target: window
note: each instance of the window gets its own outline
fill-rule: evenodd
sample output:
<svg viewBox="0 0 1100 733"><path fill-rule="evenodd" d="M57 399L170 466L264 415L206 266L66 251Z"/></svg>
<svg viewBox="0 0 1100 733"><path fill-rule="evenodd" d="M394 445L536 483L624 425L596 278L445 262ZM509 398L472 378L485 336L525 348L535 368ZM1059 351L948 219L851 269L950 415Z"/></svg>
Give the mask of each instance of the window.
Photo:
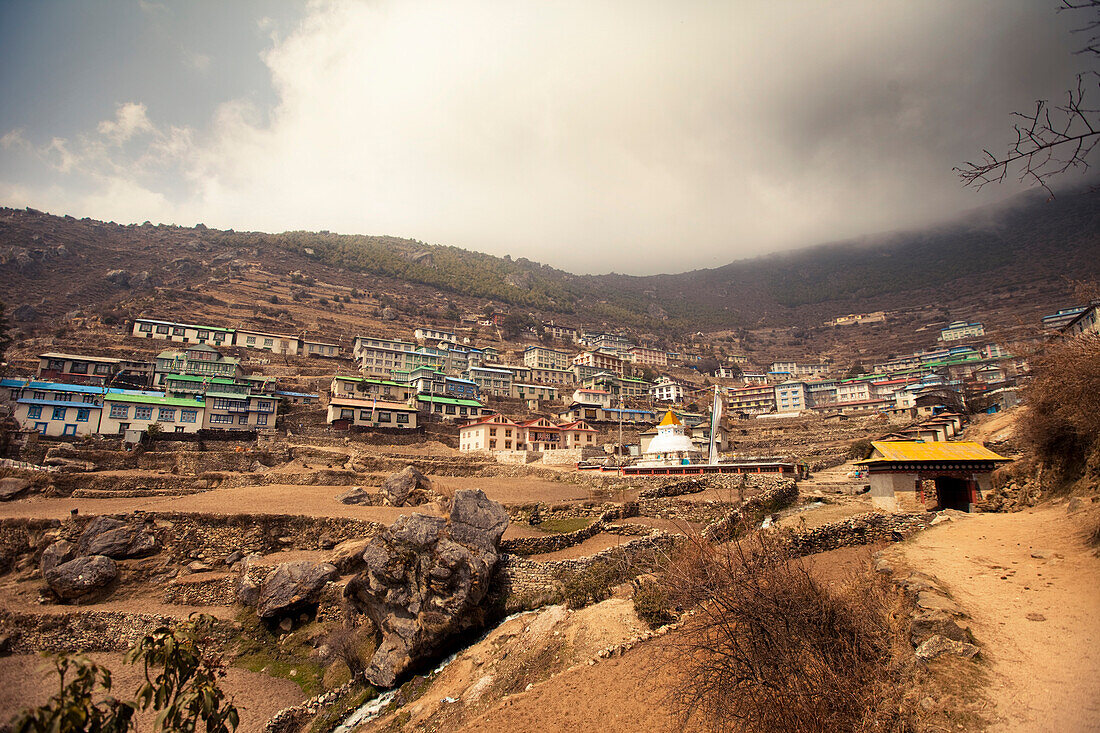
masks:
<svg viewBox="0 0 1100 733"><path fill-rule="evenodd" d="M454 405L447 405L446 408L446 414L451 415L457 414L456 413L456 409Z"/></svg>
<svg viewBox="0 0 1100 733"><path fill-rule="evenodd" d="M112 365L108 364L96 364L94 370L95 374L100 375L109 375L112 370Z"/></svg>
<svg viewBox="0 0 1100 733"><path fill-rule="evenodd" d="M209 422L212 424L233 424L233 415L225 415L213 414L209 416Z"/></svg>
<svg viewBox="0 0 1100 733"><path fill-rule="evenodd" d="M52 420L64 420L67 412L67 408L61 407L54 407L52 414Z"/></svg>
<svg viewBox="0 0 1100 733"><path fill-rule="evenodd" d="M366 422L370 422L372 419L372 410L366 409L360 411L360 420Z"/></svg>
<svg viewBox="0 0 1100 733"><path fill-rule="evenodd" d="M158 413L158 420L165 422L175 422L175 418L176 410L173 408L160 407Z"/></svg>
<svg viewBox="0 0 1100 733"><path fill-rule="evenodd" d="M257 405L257 409L262 412L271 412L271 401L259 401Z"/></svg>
<svg viewBox="0 0 1100 733"><path fill-rule="evenodd" d="M124 419L128 418L129 412L129 405L112 404L110 410L109 417L116 419Z"/></svg>
<svg viewBox="0 0 1100 733"><path fill-rule="evenodd" d="M248 423L248 419L249 419L247 414L243 415L240 415L238 419L238 424L241 425L247 425Z"/></svg>
<svg viewBox="0 0 1100 733"><path fill-rule="evenodd" d="M496 436L497 432L497 428L490 428L489 433L490 436Z"/></svg>
<svg viewBox="0 0 1100 733"><path fill-rule="evenodd" d="M77 427L75 424L68 424L64 426L63 435L68 436L75 436Z"/></svg>
<svg viewBox="0 0 1100 733"><path fill-rule="evenodd" d="M377 421L380 423L387 423L391 422L391 413L387 411L379 411Z"/></svg>
<svg viewBox="0 0 1100 733"><path fill-rule="evenodd" d="M173 327L172 332L174 336L185 336L185 328L176 326L178 327Z"/></svg>
<svg viewBox="0 0 1100 733"><path fill-rule="evenodd" d="M71 393L59 392L54 394L57 401L68 402L72 401L73 396Z"/></svg>
<svg viewBox="0 0 1100 733"><path fill-rule="evenodd" d="M144 406L135 406L134 420L152 420L153 408Z"/></svg>
<svg viewBox="0 0 1100 733"><path fill-rule="evenodd" d="M55 371L64 371L65 361L57 359L50 359L48 362L48 369Z"/></svg>
<svg viewBox="0 0 1100 733"><path fill-rule="evenodd" d="M398 413L396 416L396 422L399 424L409 424L409 415L406 413Z"/></svg>
<svg viewBox="0 0 1100 733"><path fill-rule="evenodd" d="M41 417L42 407L37 405L29 407L28 412L28 419L37 419Z"/></svg>
<svg viewBox="0 0 1100 733"><path fill-rule="evenodd" d="M90 409L82 408L77 410L77 416L76 420L79 422L88 422L90 414Z"/></svg>
<svg viewBox="0 0 1100 733"><path fill-rule="evenodd" d="M169 331L169 327L166 325L158 325L156 328L156 334L167 335Z"/></svg>
<svg viewBox="0 0 1100 733"><path fill-rule="evenodd" d="M269 348L273 346L273 339L269 338L265 338L264 341L264 346L265 348Z"/></svg>
<svg viewBox="0 0 1100 733"><path fill-rule="evenodd" d="M511 441L509 440L505 440L504 447L506 449L510 449L511 447Z"/></svg>
<svg viewBox="0 0 1100 733"><path fill-rule="evenodd" d="M74 374L87 374L89 365L87 362L74 361L71 366L70 372Z"/></svg>
<svg viewBox="0 0 1100 733"><path fill-rule="evenodd" d="M210 334L208 330L201 329L197 331L197 339L203 340L209 338Z"/></svg>
<svg viewBox="0 0 1100 733"><path fill-rule="evenodd" d="M340 412L340 419L354 420L354 409L344 408Z"/></svg>
<svg viewBox="0 0 1100 733"><path fill-rule="evenodd" d="M38 400L46 400L46 393L43 391L35 391L33 394L33 399Z"/></svg>
<svg viewBox="0 0 1100 733"><path fill-rule="evenodd" d="M256 337L252 336L247 336L246 339L246 345L252 346L255 345L256 341Z"/></svg>
<svg viewBox="0 0 1100 733"><path fill-rule="evenodd" d="M189 423L195 423L197 419L197 410L182 409L180 413L180 422Z"/></svg>
<svg viewBox="0 0 1100 733"><path fill-rule="evenodd" d="M183 426L175 426L174 431L177 433L181 433L185 432L185 427Z"/></svg>
<svg viewBox="0 0 1100 733"><path fill-rule="evenodd" d="M505 432L505 437L511 437L512 435L512 430L510 429L506 429Z"/></svg>
<svg viewBox="0 0 1100 733"><path fill-rule="evenodd" d="M146 323L139 323L138 328L139 332L146 333L151 333L153 328L152 324Z"/></svg>
<svg viewBox="0 0 1100 733"><path fill-rule="evenodd" d="M268 423L268 416L265 414L258 414L256 417L256 426L266 426Z"/></svg>
<svg viewBox="0 0 1100 733"><path fill-rule="evenodd" d="M489 448L491 449L495 449L497 441L494 439L490 439L489 442Z"/></svg>

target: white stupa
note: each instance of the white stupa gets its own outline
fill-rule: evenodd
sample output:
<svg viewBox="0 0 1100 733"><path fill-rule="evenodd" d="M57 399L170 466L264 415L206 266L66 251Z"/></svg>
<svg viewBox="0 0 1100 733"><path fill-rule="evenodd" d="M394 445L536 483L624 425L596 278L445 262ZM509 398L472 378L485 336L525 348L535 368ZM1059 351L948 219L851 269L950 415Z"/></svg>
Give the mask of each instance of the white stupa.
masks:
<svg viewBox="0 0 1100 733"><path fill-rule="evenodd" d="M657 427L657 436L652 439L645 452L645 459L650 460L658 459L665 461L677 459L686 460L699 456L700 451L692 442L681 422L672 411L668 411Z"/></svg>

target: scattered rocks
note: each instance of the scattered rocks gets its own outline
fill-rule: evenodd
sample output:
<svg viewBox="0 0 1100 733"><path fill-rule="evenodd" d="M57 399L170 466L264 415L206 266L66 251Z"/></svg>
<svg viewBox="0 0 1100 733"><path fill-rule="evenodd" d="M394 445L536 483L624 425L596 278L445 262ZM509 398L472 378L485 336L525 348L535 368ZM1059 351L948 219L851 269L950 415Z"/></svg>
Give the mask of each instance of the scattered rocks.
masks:
<svg viewBox="0 0 1100 733"><path fill-rule="evenodd" d="M361 487L354 487L336 496L336 500L344 504L353 505L380 506L385 504L385 498L381 493L375 492L370 492Z"/></svg>
<svg viewBox="0 0 1100 733"><path fill-rule="evenodd" d="M919 646L915 653L917 658L922 661L929 661L945 654L951 654L969 660L979 653L978 647L970 643L953 640L939 635L935 635L928 639Z"/></svg>
<svg viewBox="0 0 1100 733"><path fill-rule="evenodd" d="M910 639L914 645L918 645L929 638L938 635L956 641L970 642L970 634L958 624L953 616L941 610L923 610L917 612L912 618L910 624Z"/></svg>
<svg viewBox="0 0 1100 733"><path fill-rule="evenodd" d="M45 575L46 582L52 591L63 601L80 600L106 588L117 578L119 573L117 565L111 558L101 555L93 555L76 558L57 565L49 570Z"/></svg>
<svg viewBox="0 0 1100 733"><path fill-rule="evenodd" d="M122 288L129 287L132 275L129 271L121 269L108 270L104 275L104 279L116 287Z"/></svg>
<svg viewBox="0 0 1100 733"><path fill-rule="evenodd" d="M488 590L491 572L499 557L497 548L509 518L501 505L488 499L481 490L459 490L455 495L449 520L417 514L401 518L370 541L362 556L368 568L348 582L344 595L370 618L382 634L382 642L370 662L365 676L372 684L384 688L392 687L399 676L416 662L437 654L452 635L480 626L484 620L482 602Z"/></svg>
<svg viewBox="0 0 1100 733"><path fill-rule="evenodd" d="M257 613L262 619L286 615L299 609L303 606L316 601L316 596L325 584L337 576L337 569L329 563L316 563L308 561L300 561L278 564L261 583L257 599Z"/></svg>
<svg viewBox="0 0 1100 733"><path fill-rule="evenodd" d="M1031 621L1041 622L1046 621L1046 617L1042 614L1035 612L1030 612L1026 614L1026 618Z"/></svg>
<svg viewBox="0 0 1100 733"><path fill-rule="evenodd" d="M964 615L963 611L955 602L943 595L932 591L921 591L917 593L916 604L918 608L926 610L936 610L951 614L960 616Z"/></svg>

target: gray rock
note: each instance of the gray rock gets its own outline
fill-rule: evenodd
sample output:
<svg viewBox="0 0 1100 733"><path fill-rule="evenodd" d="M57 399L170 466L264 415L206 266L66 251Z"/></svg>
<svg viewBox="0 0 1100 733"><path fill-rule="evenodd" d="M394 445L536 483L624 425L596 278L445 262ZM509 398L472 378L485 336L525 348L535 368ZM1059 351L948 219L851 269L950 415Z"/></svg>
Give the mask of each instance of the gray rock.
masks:
<svg viewBox="0 0 1100 733"><path fill-rule="evenodd" d="M944 654L951 654L968 659L972 658L979 653L978 647L969 643L952 640L942 636L936 635L923 642L916 650L915 655L920 661L929 661Z"/></svg>
<svg viewBox="0 0 1100 733"><path fill-rule="evenodd" d="M129 271L121 269L108 270L103 277L106 281L117 287L123 288L129 286L132 275Z"/></svg>
<svg viewBox="0 0 1100 733"><path fill-rule="evenodd" d="M231 553L226 557L224 561L226 565L231 567L244 557L243 551L237 550Z"/></svg>
<svg viewBox="0 0 1100 733"><path fill-rule="evenodd" d="M39 315L35 307L29 304L23 304L14 309L12 316L13 320L17 322L27 322L36 320Z"/></svg>
<svg viewBox="0 0 1100 733"><path fill-rule="evenodd" d="M92 555L76 558L60 564L48 571L45 576L45 580L52 591L60 598L65 601L79 600L103 590L117 578L119 573L117 565L111 558L101 555Z"/></svg>
<svg viewBox="0 0 1100 733"><path fill-rule="evenodd" d="M1068 501L1067 506L1067 513L1074 513L1084 508L1083 502L1077 497L1073 497Z"/></svg>
<svg viewBox="0 0 1100 733"><path fill-rule="evenodd" d="M0 501L9 501L16 498L30 486L30 482L26 479L14 478L4 478L0 480Z"/></svg>
<svg viewBox="0 0 1100 733"><path fill-rule="evenodd" d="M875 572L889 575L893 573L893 567L886 559L879 559L875 561L874 568Z"/></svg>
<svg viewBox="0 0 1100 733"><path fill-rule="evenodd" d="M1033 550L1030 554L1031 557L1037 559L1049 559L1055 555L1054 551L1048 550Z"/></svg>
<svg viewBox="0 0 1100 733"><path fill-rule="evenodd" d="M304 605L317 600L317 595L327 582L337 577L337 569L329 563L316 563L308 561L299 561L280 564L273 569L261 583L257 604L257 613L262 619L282 616L299 609Z"/></svg>
<svg viewBox="0 0 1100 733"><path fill-rule="evenodd" d="M193 561L187 565L188 572L197 573L208 572L213 570L212 566L200 561Z"/></svg>
<svg viewBox="0 0 1100 733"><path fill-rule="evenodd" d="M48 572L57 566L69 561L75 556L76 550L76 546L65 540L58 540L47 547L42 553L40 560L40 571L43 578L45 578Z"/></svg>
<svg viewBox="0 0 1100 733"><path fill-rule="evenodd" d="M363 553L371 541L367 539L351 539L337 545L334 549L329 561L337 570L340 574L344 574L360 571L364 564Z"/></svg>
<svg viewBox="0 0 1100 733"><path fill-rule="evenodd" d="M375 506L384 504L384 497L379 493L367 491L361 487L354 487L336 496L336 500L342 503L350 505L358 505Z"/></svg>
<svg viewBox="0 0 1100 733"><path fill-rule="evenodd" d="M79 555L103 555L116 559L142 557L155 553L159 547L155 533L149 524L136 522L128 524L113 518L101 516L93 519L85 529L78 542Z"/></svg>
<svg viewBox="0 0 1100 733"><path fill-rule="evenodd" d="M964 615L962 609L952 600L938 593L931 591L921 591L917 593L916 604L919 608L926 610L937 610L956 615Z"/></svg>
<svg viewBox="0 0 1100 733"><path fill-rule="evenodd" d="M390 506L417 506L430 501L435 497L430 480L416 468L410 465L400 472L387 477L381 487L381 492Z"/></svg>
<svg viewBox="0 0 1100 733"><path fill-rule="evenodd" d="M381 319L384 321L392 321L397 319L397 312L393 308L389 307L384 307L381 312Z"/></svg>
<svg viewBox="0 0 1100 733"><path fill-rule="evenodd" d="M955 641L970 642L970 637L966 629L962 628L949 613L939 610L918 611L912 618L910 625L910 639L913 644L917 645L933 636L939 635Z"/></svg>
<svg viewBox="0 0 1100 733"><path fill-rule="evenodd" d="M253 606L257 604L259 597L261 585L252 578L250 572L258 563L260 555L249 555L239 562L238 573L235 585L235 593L239 602L247 606Z"/></svg>
<svg viewBox="0 0 1100 733"><path fill-rule="evenodd" d="M367 568L350 580L344 595L374 622L383 638L368 667L366 677L374 686L393 687L399 676L416 663L438 655L452 636L484 624L483 603L498 556L498 544L509 519L502 506L487 499L480 490L457 491L449 520L421 515L404 516L370 540L362 555Z"/></svg>

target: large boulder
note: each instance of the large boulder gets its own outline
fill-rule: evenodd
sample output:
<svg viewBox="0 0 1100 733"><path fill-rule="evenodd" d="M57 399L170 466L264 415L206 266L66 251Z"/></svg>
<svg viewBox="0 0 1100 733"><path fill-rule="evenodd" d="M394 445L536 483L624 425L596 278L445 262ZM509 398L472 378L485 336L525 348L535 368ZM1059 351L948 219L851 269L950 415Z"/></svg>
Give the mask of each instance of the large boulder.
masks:
<svg viewBox="0 0 1100 733"><path fill-rule="evenodd" d="M100 516L91 521L80 536L78 543L78 553L82 555L103 555L116 559L123 559L147 556L156 552L158 548L157 536L149 523L143 522L126 523L110 517Z"/></svg>
<svg viewBox="0 0 1100 733"><path fill-rule="evenodd" d="M237 570L238 574L235 583L235 595L240 603L247 606L254 606L258 603L261 584L253 578L252 569L259 563L260 555L253 554L245 557L240 561Z"/></svg>
<svg viewBox="0 0 1100 733"><path fill-rule="evenodd" d="M336 578L338 574L336 568L331 564L306 561L280 563L264 579L260 588L257 603L257 614L262 618L279 617L295 611L308 604L316 601L319 593L326 583Z"/></svg>
<svg viewBox="0 0 1100 733"><path fill-rule="evenodd" d="M0 501L9 501L15 499L20 494L24 492L30 485L29 480L18 478L4 478L0 480Z"/></svg>
<svg viewBox="0 0 1100 733"><path fill-rule="evenodd" d="M432 491L431 481L422 473L414 467L410 465L398 473L393 474L384 480L380 491L390 506L416 506L433 500L436 496Z"/></svg>
<svg viewBox="0 0 1100 733"><path fill-rule="evenodd" d="M361 487L354 487L336 496L336 500L344 504L353 505L379 506L385 504L385 499L383 495L377 492L370 492Z"/></svg>
<svg viewBox="0 0 1100 733"><path fill-rule="evenodd" d="M101 555L90 555L76 558L57 565L49 570L45 575L45 579L50 589L64 601L80 600L103 590L117 578L119 572L117 564L111 558Z"/></svg>
<svg viewBox="0 0 1100 733"><path fill-rule="evenodd" d="M367 568L348 582L344 595L369 617L382 634L382 640L365 673L368 680L377 687L392 688L399 676L417 662L437 655L453 635L483 625L484 617L483 601L488 590L492 570L498 559L498 545L509 518L501 505L488 499L481 490L458 490L448 519L417 514L403 516L372 539L361 556Z"/></svg>
<svg viewBox="0 0 1100 733"><path fill-rule="evenodd" d="M370 543L370 539L351 539L338 544L334 549L329 561L336 568L339 573L344 574L359 571L364 564L363 554Z"/></svg>
<svg viewBox="0 0 1100 733"><path fill-rule="evenodd" d="M74 558L76 551L76 546L70 542L65 540L58 540L47 547L42 553L40 560L40 571L43 578L45 578L48 572L58 566Z"/></svg>

